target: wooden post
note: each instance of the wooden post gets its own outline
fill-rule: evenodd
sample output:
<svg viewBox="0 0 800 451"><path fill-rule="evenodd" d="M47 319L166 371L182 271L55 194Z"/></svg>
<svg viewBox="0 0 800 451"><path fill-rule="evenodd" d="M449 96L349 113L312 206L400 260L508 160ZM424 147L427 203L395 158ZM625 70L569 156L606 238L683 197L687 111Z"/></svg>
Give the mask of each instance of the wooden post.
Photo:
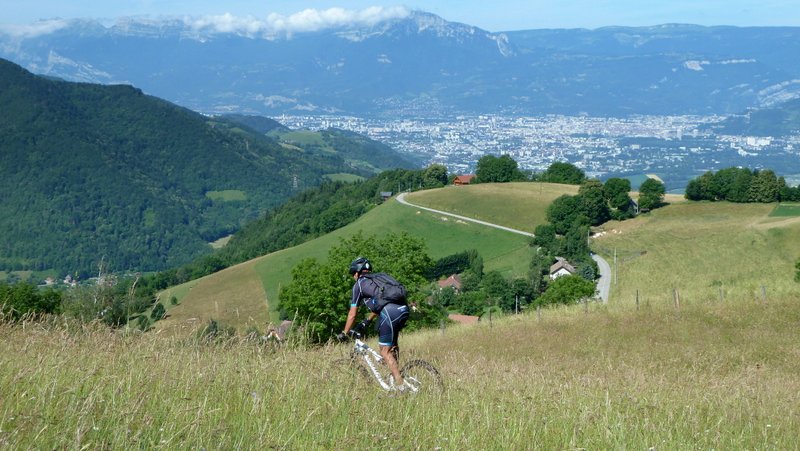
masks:
<svg viewBox="0 0 800 451"><path fill-rule="evenodd" d="M584 301L584 311L587 315L588 313L588 298L585 298Z"/></svg>
<svg viewBox="0 0 800 451"><path fill-rule="evenodd" d="M680 306L679 293L677 289L673 289L674 304L675 304L676 309L680 309Z"/></svg>
<svg viewBox="0 0 800 451"><path fill-rule="evenodd" d="M638 312L640 303L639 295L639 291L637 288L636 293L636 309Z"/></svg>
<svg viewBox="0 0 800 451"><path fill-rule="evenodd" d="M761 287L762 301L765 305L766 304L767 298L766 292L766 288L763 284Z"/></svg>
<svg viewBox="0 0 800 451"><path fill-rule="evenodd" d="M721 302L724 302L724 295L722 287L720 285L719 290L719 297Z"/></svg>
<svg viewBox="0 0 800 451"><path fill-rule="evenodd" d="M536 308L537 316L537 320L541 320L541 306L539 305L538 304Z"/></svg>
<svg viewBox="0 0 800 451"><path fill-rule="evenodd" d="M444 335L445 331L445 323L443 319L440 321L441 334Z"/></svg>
<svg viewBox="0 0 800 451"><path fill-rule="evenodd" d="M490 328L494 327L493 326L492 321L492 310L490 307L489 314L489 320Z"/></svg>

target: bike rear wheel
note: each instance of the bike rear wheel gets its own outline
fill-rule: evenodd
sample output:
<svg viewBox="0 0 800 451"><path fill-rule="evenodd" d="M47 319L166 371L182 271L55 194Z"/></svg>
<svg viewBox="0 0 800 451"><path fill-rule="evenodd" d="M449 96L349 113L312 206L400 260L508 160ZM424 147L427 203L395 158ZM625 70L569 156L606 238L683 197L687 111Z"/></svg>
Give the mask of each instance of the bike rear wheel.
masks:
<svg viewBox="0 0 800 451"><path fill-rule="evenodd" d="M436 368L429 363L423 360L411 360L402 367L401 372L403 379L415 389L417 393L439 393L445 390L441 376Z"/></svg>

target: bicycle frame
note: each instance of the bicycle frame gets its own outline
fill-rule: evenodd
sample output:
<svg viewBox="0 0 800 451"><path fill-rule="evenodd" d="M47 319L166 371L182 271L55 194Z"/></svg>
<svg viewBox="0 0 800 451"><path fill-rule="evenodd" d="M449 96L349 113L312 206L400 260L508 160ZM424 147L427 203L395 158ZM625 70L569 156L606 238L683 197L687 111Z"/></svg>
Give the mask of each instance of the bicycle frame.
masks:
<svg viewBox="0 0 800 451"><path fill-rule="evenodd" d="M389 391L394 390L394 386L387 383L381 375L378 369L378 364L383 363L383 358L380 353L371 348L364 342L358 338L354 338L354 343L355 341L353 352L361 356L364 360L371 373L383 389ZM386 379L392 379L391 375Z"/></svg>

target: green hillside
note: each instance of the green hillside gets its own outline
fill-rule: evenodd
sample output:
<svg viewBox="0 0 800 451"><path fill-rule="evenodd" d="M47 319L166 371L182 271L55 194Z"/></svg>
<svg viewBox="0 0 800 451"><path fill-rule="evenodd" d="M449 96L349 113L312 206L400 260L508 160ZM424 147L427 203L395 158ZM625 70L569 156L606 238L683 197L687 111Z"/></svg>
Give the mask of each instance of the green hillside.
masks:
<svg viewBox="0 0 800 451"><path fill-rule="evenodd" d="M406 200L415 204L509 227L524 231L533 232L536 226L546 222L546 210L552 201L564 194L575 195L578 191L578 186L546 183L501 183L499 184L479 184L463 186L451 186L444 189L419 191L408 195Z"/></svg>
<svg viewBox="0 0 800 451"><path fill-rule="evenodd" d="M322 182L328 174L373 175L369 167L357 168L334 152L326 154L288 148L252 128L223 118L209 118L142 93L131 86L106 86L65 82L38 77L5 60L0 60L0 192L0 270L44 270L83 275L95 273L101 259L111 271L133 270L150 271L178 266L212 250L208 244L239 229L242 225L285 201L292 195ZM347 141L336 148L346 154ZM381 167L381 158L366 166ZM348 146L359 149L362 143L353 141Z"/></svg>
<svg viewBox="0 0 800 451"><path fill-rule="evenodd" d="M726 300L762 299L762 285L768 299L798 295L800 285L792 280L794 263L800 255L800 217L770 217L774 205L713 203L689 203L675 196L667 196L672 204L632 220L606 223L592 241L591 247L613 265L616 248L618 273L611 291L610 307L630 307L635 303L637 289L642 304L672 304L674 291L678 290L679 302L686 304L719 299L720 288ZM277 320L274 302L281 285L290 282L290 269L304 257L325 258L330 247L360 229L367 234L404 231L425 239L431 256L437 258L468 249L478 249L485 261L487 271L497 270L508 276L525 274L531 258L527 237L456 220L392 202L374 209L353 224L305 244L270 254L171 290L168 295L182 297L183 302L160 327L182 326L190 330L190 318L215 318L240 326ZM573 186L529 183L452 187L409 194L408 200L468 215L481 216L481 209L492 209L492 215L482 218L522 230L532 230L545 216L544 211L551 200L561 194L575 192Z"/></svg>
<svg viewBox="0 0 800 451"><path fill-rule="evenodd" d="M800 133L800 99L795 99L773 107L750 111L747 115L729 118L720 125L722 132L737 135L772 136L782 136Z"/></svg>
<svg viewBox="0 0 800 451"><path fill-rule="evenodd" d="M291 281L291 268L304 258L311 257L324 261L330 248L344 238L360 231L366 235L405 232L424 238L431 257L438 258L471 249L477 249L483 257L486 271L497 270L508 276L526 274L531 254L528 237L454 219L406 206L393 200L371 210L357 221L322 237L291 248L275 252L166 291L161 297L168 298L174 295L181 300L181 304L171 309L169 318L156 323L157 327L170 329L178 328L190 333L198 323L213 318L242 329L252 324L262 328L266 322L278 320L276 300L281 286Z"/></svg>
<svg viewBox="0 0 800 451"><path fill-rule="evenodd" d="M766 300L798 295L800 284L794 281L794 264L800 256L800 217L771 217L776 204L751 204L692 202L681 202L654 211L647 215L623 222L608 222L603 227L606 233L593 241L592 247L613 265L616 251L617 273L610 296L613 304L634 305L638 290L640 302L661 303L673 303L676 289L679 302L706 302L710 300L729 299Z"/></svg>

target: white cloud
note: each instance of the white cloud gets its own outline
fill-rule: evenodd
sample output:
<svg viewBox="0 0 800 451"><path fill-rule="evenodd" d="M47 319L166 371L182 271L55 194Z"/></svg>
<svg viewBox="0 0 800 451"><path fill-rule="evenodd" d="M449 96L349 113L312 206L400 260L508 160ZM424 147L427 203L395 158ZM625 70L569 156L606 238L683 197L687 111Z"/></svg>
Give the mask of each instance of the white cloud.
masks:
<svg viewBox="0 0 800 451"><path fill-rule="evenodd" d="M290 36L296 33L320 31L326 29L350 26L371 26L386 20L406 17L411 13L406 7L372 7L361 10L348 10L341 8L332 8L324 10L308 9L286 16L275 13L269 14L264 21L251 16L245 17L238 17L228 14L213 16L206 16L195 19L185 19L186 24L199 31L208 31L222 33L238 33L250 36L261 35L285 35Z"/></svg>
<svg viewBox="0 0 800 451"><path fill-rule="evenodd" d="M53 33L67 26L70 22L60 19L52 19L50 20L43 20L25 25L14 25L10 24L4 25L0 25L0 32L19 38L33 38L42 35Z"/></svg>

